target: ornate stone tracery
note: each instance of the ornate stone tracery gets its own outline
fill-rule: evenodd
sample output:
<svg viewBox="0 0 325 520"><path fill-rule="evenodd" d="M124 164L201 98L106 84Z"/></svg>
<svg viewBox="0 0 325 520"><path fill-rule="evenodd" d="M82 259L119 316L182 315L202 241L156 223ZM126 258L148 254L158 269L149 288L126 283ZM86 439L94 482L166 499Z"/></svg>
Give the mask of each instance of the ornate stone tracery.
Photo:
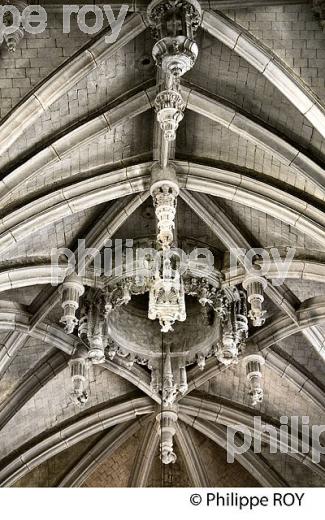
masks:
<svg viewBox="0 0 325 520"><path fill-rule="evenodd" d="M158 94L155 100L155 108L157 116L157 119L163 132L166 141L170 142L176 140L176 132L180 123L184 116L185 104L181 95L178 90L178 89L174 84L172 88L164 90Z"/></svg>
<svg viewBox="0 0 325 520"><path fill-rule="evenodd" d="M162 248L164 250L168 249L171 245L173 241L173 233L175 226L176 207L179 190L177 183L166 180L162 180L152 184L151 189L151 194L153 199L157 220L159 232L157 238L159 244Z"/></svg>
<svg viewBox="0 0 325 520"><path fill-rule="evenodd" d="M198 47L194 40L195 34L200 23L201 19L201 8L199 4L196 0L181 0L177 1L165 0L155 0L148 6L147 13L154 37L157 41L153 49L153 56L157 66L161 68L165 74L171 74L178 77L184 74L194 66L198 53Z"/></svg>
<svg viewBox="0 0 325 520"><path fill-rule="evenodd" d="M200 23L201 17L201 8L197 0L154 0L148 7L147 11L148 19L153 31L153 36L157 40L152 50L152 54L157 67L161 70L163 77L163 87L156 97L155 106L157 118L167 142L175 141L178 124L184 118L185 104L179 90L179 78L194 67L198 54L198 47L194 39L195 33Z"/></svg>
<svg viewBox="0 0 325 520"><path fill-rule="evenodd" d="M177 321L185 321L186 317L185 304L185 294L182 280L177 269L173 270L171 265L171 261L168 257L163 260L162 268L156 270L155 277L150 287L149 296L149 308L148 317L152 320L158 319L161 326L161 332L165 333L173 330L172 325Z"/></svg>
<svg viewBox="0 0 325 520"><path fill-rule="evenodd" d="M170 408L166 407L168 408L163 408L162 412L157 415L156 419L160 426L160 457L163 464L175 463L177 459L176 455L173 449L173 438L176 432L176 425L178 418L176 410L174 408Z"/></svg>
<svg viewBox="0 0 325 520"><path fill-rule="evenodd" d="M88 401L87 382L87 371L88 373L87 360L83 357L78 357L74 356L69 362L70 372L73 388L70 395L73 402L78 406L82 406Z"/></svg>
<svg viewBox="0 0 325 520"><path fill-rule="evenodd" d="M262 367L265 363L264 359L261 355L253 354L245 357L246 370L247 380L249 384L250 389L249 394L251 398L251 402L254 407L263 400L262 374Z"/></svg>
<svg viewBox="0 0 325 520"><path fill-rule="evenodd" d="M151 388L154 393L161 394L163 406L172 406L178 397L184 395L188 389L186 367L186 361L183 357L173 353L173 358L171 355L170 348L168 345L160 358L153 358L148 363L148 367L151 371Z"/></svg>
<svg viewBox="0 0 325 520"><path fill-rule="evenodd" d="M243 282L243 286L247 293L247 298L250 305L250 310L248 314L252 322L255 327L259 327L265 323L265 317L266 311L262 307L264 300L264 291L267 285L267 281L263 277L256 275L248 275Z"/></svg>
<svg viewBox="0 0 325 520"><path fill-rule="evenodd" d="M153 57L156 64L162 70L164 74L173 76L174 78L178 78L182 76L187 72L192 69L196 61L198 54L198 48L196 43L192 40L183 36L178 36L174 38L167 37L156 43L153 49Z"/></svg>
<svg viewBox="0 0 325 520"><path fill-rule="evenodd" d="M263 325L265 318L263 305L266 282L263 277L248 275L241 285L225 286L221 271L213 270L213 276L198 274L199 269L196 264L193 273L189 267L183 268L180 257L172 246L177 245L176 224L177 198L180 190L177 174L168 157L152 166L150 192L152 197L157 223L157 245L153 253L135 261L135 265L125 269L126 257L122 259L121 274L114 277L101 276L101 287L88 289L82 299L78 333L81 340L88 349L88 359L94 364L103 363L106 358L132 371L135 364L144 366L151 374L150 390L161 400L162 411L156 417L160 425L161 445L161 459L164 464L175 462L176 456L173 450L173 437L176 431L177 415L177 401L188 392L187 367L197 364L200 370L204 370L207 359L213 357L221 364L227 367L237 362L239 356L244 353L246 340L249 333L249 319L254 327ZM167 144L175 140L178 127L184 116L186 106L179 89L180 78L194 66L198 55L198 48L194 38L201 19L201 10L197 0L155 0L148 7L148 17L156 40L152 53L155 62L160 71L159 88L154 104L157 119ZM261 368L264 358L249 356L245 358L247 375L253 406L263 399ZM65 305L71 334L77 322L76 313L83 291L74 281L74 296L69 298L65 292ZM76 360L70 365L76 400L82 402L85 383L83 362ZM209 337L197 337L193 333L193 343L178 332L183 325L193 326L197 322L209 332ZM133 339L142 320L132 318L133 313L151 321L153 326L147 324L149 337L141 342L139 334ZM147 305L147 315L143 316L134 302L138 298ZM195 322L186 309L192 305L200 319ZM119 319L124 327L124 334L119 331ZM124 338L126 329L130 330L130 338ZM160 331L155 327L159 321Z"/></svg>
<svg viewBox="0 0 325 520"><path fill-rule="evenodd" d="M80 99L86 97L82 79L92 70L91 76L94 80L101 75L100 62L113 55L114 49L104 43L104 37L89 39L87 46L74 49L64 41L62 52L56 48L61 44L53 37L51 25L48 42L39 37L34 46L31 36L26 49L16 51L17 56L29 60L31 68L35 57L39 63L39 76L35 68L25 69L25 79L18 85L23 73L23 63L16 64L20 71L11 70L15 65L8 64L6 46L13 53L24 33L20 30L4 39L3 48L4 68L3 93L2 113L4 120L2 141L4 169L3 220L5 234L1 242L6 247L17 242L10 254L17 250L19 254L26 252L28 266L20 268L24 258L19 256L14 266L14 258L10 259L10 270L1 273L2 290L16 289L9 293L22 311L17 314L4 317L3 326L10 328L10 334L2 339L2 347L0 369L3 374L12 360L15 365L3 379L4 387L25 362L24 356L17 354L20 348L25 346L27 336L38 337L50 347L55 346L54 356L50 353L35 365L36 348L28 338L28 374L18 379L19 388L5 395L1 416L3 422L10 420L10 411L23 409L22 414L27 419L21 435L19 426L21 417L17 417L18 429L13 421L4 436L19 433L19 445L16 438L11 445L5 440L5 449L20 450L13 465L10 451L8 460L12 468L12 481L21 475L19 463L25 467L25 472L52 455L61 441L63 448L80 440L86 431L94 435L87 416L98 415L98 437L114 439L123 431L120 425L100 434L106 408L110 409L112 395L123 393L129 381L133 383L146 406L138 408L131 395L126 395L120 408L116 409L117 418L122 411L127 431L134 432L133 422L141 429L146 422L145 414L156 416L158 410L162 412L155 426L159 425L161 437L161 457L164 463L173 463L176 457L173 442L176 427L178 444L181 449L181 430L186 428L181 424L177 427L177 407L181 410L179 420L188 425L188 436L191 437L191 428L194 424L203 431L204 421L207 427L204 433L212 436L214 427L216 439L223 428L209 423L209 406L213 401L218 414L218 397L213 400L211 394L204 405L203 391L242 401L242 391L237 392L237 384L241 389L246 378L247 393L253 406L258 406L263 396L263 358L256 355L244 357L246 337L255 332L252 342L262 352L266 352L267 368L266 374L267 400L263 409L267 414L269 404L273 412L277 411L274 403L283 404L285 399L276 377L282 382L288 380L289 388L287 402L296 392L295 409L299 409L301 399L307 399L310 406L323 407L324 393L321 386L317 384L317 368L304 342L308 341L321 356L324 342L321 326L322 306L299 306L299 298L304 299L310 290L309 283L318 282L323 275L324 266L316 251L306 251L308 239L322 242L321 215L313 212L312 205L321 194L314 190L314 179L318 185L321 175L321 146L319 136L314 134L324 127L323 107L319 100L323 86L320 71L323 48L321 29L317 30L317 23L324 25L324 0L313 0L316 17L313 22L311 9L304 4L274 9L265 8L259 9L259 20L263 21L261 10L265 12L265 21L273 18L272 28L290 32L295 29L308 29L295 36L294 49L290 49L290 33L288 39L289 45L281 39L283 54L276 56L278 47L274 45L274 52L262 43L257 33L259 28L254 22L254 8L241 28L220 12L215 12L218 2L205 2L203 29L210 35L202 39L202 60L199 68L180 89L180 78L194 67L198 52L195 40L195 31L201 21L193 2L174 1L166 2L156 1L157 11L152 17L157 33L153 51L158 69L158 88L134 85L126 70L126 77L113 80L115 87L126 85L131 89L129 93L117 92L122 100L105 99L105 87L100 92L104 99L97 99L98 104L75 108L76 90L81 88ZM49 281L49 265L35 265L43 258L34 238L26 244L26 237L30 237L30 232L38 233L49 217L56 230L58 242L72 248L77 231L90 237L89 247L95 247L99 234L107 231L107 237L119 236L121 226L121 236L137 236L139 230L140 234L150 233L150 247L165 251L182 246L182 240L188 237L194 247L202 241L220 248L216 260L216 269L225 269L225 280L221 279L220 285L202 274L177 271L174 278L156 269L157 275L146 276L143 286L137 282L138 270L128 269L126 276L105 279L92 275L92 266L79 283L68 287L66 282L62 287L63 325L72 336L68 337L57 327L59 307L59 290L39 285ZM260 241L262 247L272 243L279 246L284 258L287 235L299 245L299 258L295 260L283 279L294 278L285 288L271 287L273 275L277 277L276 264L272 262L267 289L265 279L242 281L244 271L240 267L238 277L227 274L228 256L223 257L224 249L234 246L246 246L250 235L253 243ZM175 159L179 182L175 188L162 174L156 182L162 181L161 185L151 189L156 213L157 231L152 230L150 221L155 210L147 205L139 206L148 194L149 180L147 174L148 164L141 163L147 151L151 161L150 149L146 140L142 149L139 143L141 138L133 139L133 133L151 114L136 116L151 107L156 108L155 119L153 159L165 166ZM130 15L131 23L122 28L121 41L117 41L119 77L126 64L130 62L130 44L135 34L137 39L134 45L137 57L143 50L148 56L148 32L139 37L146 27L144 2L134 2L131 7L134 11L141 10L141 14ZM115 126L126 126L125 130L117 130L118 139L122 131L121 152L111 148L111 135L108 139L107 149L101 146L100 159L110 158L110 151L114 152L112 168L101 177L102 169L97 169L101 179L90 178L100 164L92 149L88 158L86 149L107 124L113 134ZM68 392L76 406L84 405L90 391L87 373L91 360L95 364L105 362L105 367L91 367L91 389L96 395L91 395L89 406L94 408L81 415L84 424L79 426L78 411L72 410L65 384L54 390L57 394L53 400L53 388L47 386L49 379L64 369L62 376L68 378ZM43 433L38 437L41 425L33 414L29 420L30 403L23 408L42 384L43 389L42 410L37 410L39 419L45 413L49 427L55 426L58 439L52 444L52 432L45 443ZM281 109L291 112L294 105L315 129L309 149L301 142L309 138L309 128L302 133L300 127L293 128ZM237 106L234 88L238 82L236 78L238 60L246 60L246 65L258 69L249 73L250 81ZM257 171L261 165L260 156L265 149L271 151L280 164L284 162L292 173L282 174L280 183L277 165L272 161L262 165L264 170L268 166L268 179ZM265 101L267 106L273 105L272 117L261 110L257 119L253 115L254 110L247 94L248 90L254 87L251 80L254 75L259 79L256 89L259 107ZM242 149L236 158L242 163L245 147L247 161L254 164L249 172L240 166L232 168L232 151L237 148L237 138ZM218 149L211 148L211 142L204 133L207 125L217 123L223 127L221 140L211 139ZM39 131L43 127L42 140L36 134L32 143L26 142L24 133L35 123ZM298 370L294 341L289 345L288 334L299 333L299 359L304 367ZM274 310L277 306L279 318L263 329L266 309ZM142 56L144 68L139 68L137 78L151 76L150 61ZM227 68L227 63L219 59L219 47L230 46L224 52L231 57L231 72ZM260 88L265 82L273 85L274 91L282 93L271 100L264 99L270 94L270 87L266 93ZM106 195L111 198L111 180L113 180L112 193L121 199L116 203L109 201L103 212L99 203L107 200ZM254 467L252 473L258 475L261 460L248 457L248 466ZM237 403L228 415L230 427L234 416L244 419L238 412L242 407ZM240 19L242 3L238 1L231 16L235 20ZM193 130L185 127L184 119L189 115L185 110L188 106L193 112L189 121L193 124ZM196 139L200 146L193 146L193 154L200 151L200 157L190 157L188 145ZM193 467L198 461L200 453L187 451ZM216 73L218 77L218 88L214 95L201 89L215 86ZM186 199L191 190L204 193L202 198L194 193L192 206ZM41 238L48 244L54 232L48 228ZM78 151L64 162L71 145L78 145ZM221 156L225 160L222 170L211 165ZM17 229L10 210L16 211L16 205L20 214ZM52 46L50 63L46 63L44 44L46 48ZM250 142L256 147L256 162L250 158ZM101 403L101 398L106 398L105 387L109 380L109 402ZM81 163L90 168L89 175L76 169ZM201 400L196 392L184 399L185 395L195 388L202 390ZM144 461L151 453L144 442L144 448L141 452ZM319 148L317 155L318 162L313 160L311 144ZM292 192L289 185L291 178L296 178L297 190ZM230 366L238 360L243 364L225 371L221 365ZM179 125L183 125L181 139L174 145ZM288 339L275 347L269 347L278 337ZM66 370L66 353L72 353L75 348L75 352ZM63 170L67 166L72 176L71 182L66 179ZM183 468L181 459L174 470L176 477ZM120 321L120 335L115 332L113 316L116 322ZM64 269L58 265L58 279L62 282ZM62 60L61 54L72 57L56 69ZM86 346L85 355L79 351L79 340ZM92 202L92 206L83 213L84 201ZM69 416L67 437L64 423L58 424ZM86 86L90 94L94 91L93 80ZM120 164L116 155L123 158L123 173L119 171ZM174 471L165 471L164 486L170 476ZM107 109L106 104L112 109L108 117L101 112ZM130 414L126 416L123 406L130 404ZM308 192L306 196L299 195L301 185ZM178 202L179 190L186 195L182 201ZM147 318L151 307L154 311L152 321ZM123 59L124 51L121 47L128 43L129 48L125 50L125 64ZM279 216L274 232L273 215ZM87 193L89 187L98 187L94 193ZM311 179L312 183L303 185L303 178ZM157 444L156 429L152 427L154 440ZM215 72L211 66L216 59L218 63ZM136 195L131 194L129 199L123 194L139 191ZM3 316L9 305L3 302ZM299 235L304 229L307 242ZM83 450L82 444L74 446L76 450ZM61 122L57 119L59 112L64 116ZM288 98L287 106L282 100L283 95ZM263 1L253 1L254 5L262 5ZM279 109L282 116L280 123L277 118ZM58 198L52 198L52 192L57 191ZM123 174L128 179L119 184ZM225 416L225 406L218 419ZM52 413L46 414L49 402ZM297 478L290 470L285 474ZM163 3L169 6L159 12ZM263 328L256 332L252 328L256 326ZM202 330L202 335L196 334L196 328ZM247 351L251 351L252 344L248 342ZM314 472L321 474L321 465ZM158 93L156 102L154 107L153 97ZM218 383L212 381L218 373ZM168 484L177 482L170 477ZM24 289L34 283L37 287ZM192 477L191 468L187 468L188 474ZM230 194L231 202L224 202ZM313 265L317 257L320 261L317 265ZM147 301L152 294L152 305ZM243 135L248 142L241 143ZM237 284L228 290L228 284ZM37 289L40 294L33 300ZM97 379L97 392L93 383ZM133 319L135 315L140 318L137 322ZM192 441L197 444L197 439L194 435ZM261 484L267 479L264 473ZM239 229L232 230L239 222ZM239 369L246 368L246 375ZM79 318L78 337L76 327ZM89 459L94 452L90 448ZM148 482L152 484L152 472ZM7 293L4 301L10 300ZM44 447L39 450L39 441ZM138 118L131 124L132 117ZM72 218L65 217L72 212ZM26 443L26 450L20 440ZM146 468L150 474L149 462ZM283 346L289 347L284 353ZM147 482L143 477L142 486ZM271 21L263 24L271 26ZM33 47L41 47L42 52ZM233 146L228 147L228 139ZM309 219L311 224L309 237ZM90 439L89 447L94 442ZM11 470L10 465L5 471Z"/></svg>
<svg viewBox="0 0 325 520"><path fill-rule="evenodd" d="M231 292L228 291L224 294L222 293L218 296L217 301L216 312L220 319L222 324L222 339L218 346L217 354L217 358L222 364L227 365L236 362L240 351L243 351L248 332L248 326L246 304L246 295L242 292L234 288Z"/></svg>
<svg viewBox="0 0 325 520"><path fill-rule="evenodd" d="M198 277L186 271L181 275L176 263L179 259L172 249L167 249L167 255L162 251L149 263L151 267L144 276L133 275L129 272L127 277L118 279L111 283L108 277L99 289L87 289L81 303L80 318L78 330L79 337L88 347L88 357L94 364L103 363L106 357L111 360L121 358L130 371L135 363L147 366L151 373L151 388L154 393L161 396L164 406L171 406L183 395L187 392L187 366L197 363L200 369L204 370L206 359L214 356L221 364L227 366L236 363L239 355L244 353L246 340L249 332L247 306L247 298L246 291L237 286L229 287L223 286L221 273L215 271L214 281L205 276ZM148 319L159 320L161 331L166 338L165 347L161 349L157 344L156 350L149 345L138 346L134 343L127 341L120 343L122 336L116 333L116 312L120 309L125 309L121 315L128 316L127 310L135 298L148 294ZM208 343L202 335L202 346L194 340L193 346L189 345L182 351L173 340L175 322L181 323L191 319L186 314L186 298L193 298L204 311L200 320L201 326L211 331L212 335ZM261 387L259 374L251 371L248 379L253 388L254 403L261 399L256 396ZM246 278L247 283L253 280Z"/></svg>
<svg viewBox="0 0 325 520"><path fill-rule="evenodd" d="M69 334L73 332L75 327L78 323L78 319L76 317L76 311L79 306L79 300L80 296L84 293L84 288L82 284L81 279L75 273L71 273L65 280L62 285L62 301L63 315L60 321L65 324L65 331Z"/></svg>

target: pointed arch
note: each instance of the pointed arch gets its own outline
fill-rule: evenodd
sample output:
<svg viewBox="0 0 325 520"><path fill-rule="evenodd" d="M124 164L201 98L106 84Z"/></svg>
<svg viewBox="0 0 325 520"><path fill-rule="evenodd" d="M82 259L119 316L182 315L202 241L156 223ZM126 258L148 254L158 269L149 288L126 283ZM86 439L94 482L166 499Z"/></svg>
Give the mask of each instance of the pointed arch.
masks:
<svg viewBox="0 0 325 520"><path fill-rule="evenodd" d="M306 117L323 138L325 137L325 109L316 97L302 82L299 78L282 63L278 57L263 45L247 31L224 15L219 12L215 12L207 10L203 12L202 24L202 28L246 60L249 63L265 77L297 108L300 113Z"/></svg>

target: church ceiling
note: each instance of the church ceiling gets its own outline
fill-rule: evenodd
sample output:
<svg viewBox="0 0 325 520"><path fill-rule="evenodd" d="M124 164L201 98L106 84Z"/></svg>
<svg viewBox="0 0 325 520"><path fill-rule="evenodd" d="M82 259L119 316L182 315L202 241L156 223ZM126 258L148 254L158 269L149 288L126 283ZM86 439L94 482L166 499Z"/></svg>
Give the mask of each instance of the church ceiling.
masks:
<svg viewBox="0 0 325 520"><path fill-rule="evenodd" d="M0 486L53 487L325 486L325 460L315 464L306 456L308 467L294 456L269 453L265 438L261 455L250 451L230 465L226 462L225 434L234 417L249 429L255 416L260 416L279 430L281 416L308 416L311 424L323 424L325 404L325 303L324 296L325 264L324 168L325 160L325 35L309 4L206 10L205 3L187 0L178 9L129 13L116 43L105 42L106 31L94 37L82 33L75 24L71 34L63 36L58 13L51 10L48 30L37 38L27 34L10 54L4 43L0 50L0 333ZM88 261L83 274L68 271L66 250L75 252L81 239L105 262L112 243L124 243L120 259L124 274L96 272L96 263ZM197 248L209 250L214 260L208 271L200 261L182 271L180 248L187 256ZM253 263L260 270L251 274L237 251L235 275L231 270L231 253L240 249L265 251L254 254ZM128 240L134 248L148 248L145 264L127 263ZM288 267L281 281L279 266L292 253ZM192 5L187 19L184 4Z"/></svg>

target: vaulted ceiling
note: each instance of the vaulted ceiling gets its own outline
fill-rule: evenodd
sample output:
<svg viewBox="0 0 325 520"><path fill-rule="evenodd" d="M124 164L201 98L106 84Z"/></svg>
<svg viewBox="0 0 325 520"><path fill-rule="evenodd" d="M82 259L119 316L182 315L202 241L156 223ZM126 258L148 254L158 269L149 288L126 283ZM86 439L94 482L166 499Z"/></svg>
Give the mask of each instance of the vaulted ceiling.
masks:
<svg viewBox="0 0 325 520"><path fill-rule="evenodd" d="M59 290L51 285L51 249L76 247L79 238L87 238L87 246L101 249L109 238L153 238L156 232L152 202L149 192L151 167L161 154L155 121L156 68L151 55L153 40L144 9L129 13L115 44L105 43L106 31L93 38L80 32L75 24L70 35L63 35L60 12L51 10L46 33L36 36L26 34L15 53L10 55L3 44L0 53L0 166L0 481L3 486L259 486L286 485L323 486L325 482L325 460L313 465L308 455L302 460L292 455L270 454L265 441L260 455L249 451L231 464L226 463L226 427L236 422L250 428L255 414L279 427L280 416L309 416L310 424L321 425L325 418L325 181L325 35L309 2L250 2L253 7L224 2L214 2L201 2L205 12L196 38L200 52L194 68L180 80L186 110L169 157L175 167L181 189L177 213L177 237L181 241L208 245L215 253L225 278L230 280L227 252L232 247L278 248L284 258L290 246L296 249L284 286L271 285L277 274L275 264L270 266L266 296L267 323L250 336L248 347L259 350L267 360L263 372L264 401L253 409L247 396L245 370L242 361L226 370L213 358L202 372L196 367L190 369L188 393L179 400L179 421L175 437L178 462L162 469L158 455L159 437L155 418L161 403L152 395L148 373L139 366L130 369L113 359L90 367L89 398L82 411L69 398L71 382L68 361L79 339L65 333L59 323L61 310ZM56 267L60 283L64 278L64 266ZM91 270L87 274L90 286L95 278Z"/></svg>

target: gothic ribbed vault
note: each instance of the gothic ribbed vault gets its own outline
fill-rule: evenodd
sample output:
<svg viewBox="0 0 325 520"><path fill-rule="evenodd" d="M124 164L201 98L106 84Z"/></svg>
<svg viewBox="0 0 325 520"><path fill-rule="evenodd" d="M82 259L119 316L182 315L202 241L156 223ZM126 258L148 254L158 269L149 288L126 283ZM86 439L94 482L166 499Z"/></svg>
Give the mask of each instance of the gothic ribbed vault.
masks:
<svg viewBox="0 0 325 520"><path fill-rule="evenodd" d="M227 463L227 429L238 423L253 433L253 418L259 416L279 431L281 416L309 416L310 425L322 425L325 418L325 38L320 12L307 1L259 2L189 1L201 14L189 30L198 48L178 40L177 67L155 33L163 28L144 2L134 1L115 43L106 43L107 29L95 36L83 34L73 22L71 33L63 35L59 8L48 7L48 30L37 36L26 34L11 54L4 43L0 50L0 166L0 485L5 486L71 487L240 486L325 486L325 459L315 464L310 455L270 453L268 435L264 435L260 454L250 450L237 456L233 464ZM214 275L222 274L222 288L237 287L251 295L245 266L240 259L235 275L230 268L229 250L263 248L271 257L262 285L266 320L254 309L245 348L235 353L236 363L227 364L227 355L216 350L217 332L211 324L210 313L187 292L185 322L180 311L174 333L161 333L157 323L147 319L148 295L132 295L131 302L111 311L107 349L99 354L85 334L62 328L62 299L69 287L94 301L112 281L99 276L93 263L87 258L85 274L76 282L67 278L66 259L53 260L53 249L66 248L76 251L80 239L103 254L109 240L133 240L135 244L155 246L157 233L163 248L173 242L187 252L198 246L214 252ZM187 364L181 365L176 395L164 394L164 385L153 377L160 368L161 347L164 360L181 352ZM177 203L174 235L160 223L159 198L165 182ZM251 405L248 357L261 364L263 400ZM86 365L88 373L83 381L89 398L79 407L71 397L72 377ZM283 262L291 247L295 252L282 284L273 248ZM175 464L161 464L173 459L161 431L172 422ZM163 112L172 106L174 118ZM164 417L166 402L169 416Z"/></svg>

